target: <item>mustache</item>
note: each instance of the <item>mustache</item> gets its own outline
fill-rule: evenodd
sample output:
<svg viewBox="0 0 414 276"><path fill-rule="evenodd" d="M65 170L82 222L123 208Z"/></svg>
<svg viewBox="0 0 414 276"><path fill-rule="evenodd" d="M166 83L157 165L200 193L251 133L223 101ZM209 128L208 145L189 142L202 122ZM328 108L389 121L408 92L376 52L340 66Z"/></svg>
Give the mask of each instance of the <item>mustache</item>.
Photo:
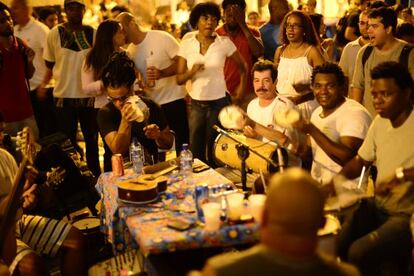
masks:
<svg viewBox="0 0 414 276"><path fill-rule="evenodd" d="M268 92L269 90L268 89L264 89L260 88L261 89L256 90L256 92Z"/></svg>

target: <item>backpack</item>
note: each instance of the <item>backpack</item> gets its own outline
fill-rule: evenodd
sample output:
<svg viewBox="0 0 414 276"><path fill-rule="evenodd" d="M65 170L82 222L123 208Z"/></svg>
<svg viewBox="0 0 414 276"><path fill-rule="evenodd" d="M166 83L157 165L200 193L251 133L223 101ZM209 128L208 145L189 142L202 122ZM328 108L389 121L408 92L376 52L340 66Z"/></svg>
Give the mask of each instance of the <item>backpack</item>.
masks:
<svg viewBox="0 0 414 276"><path fill-rule="evenodd" d="M411 51L414 47L414 45L410 44L405 44L400 54L399 58L399 62L407 68L408 68L408 65L409 55ZM374 46L368 45L364 51L362 58L362 71L364 76L365 76L365 72L364 68L366 63L372 52L374 48Z"/></svg>

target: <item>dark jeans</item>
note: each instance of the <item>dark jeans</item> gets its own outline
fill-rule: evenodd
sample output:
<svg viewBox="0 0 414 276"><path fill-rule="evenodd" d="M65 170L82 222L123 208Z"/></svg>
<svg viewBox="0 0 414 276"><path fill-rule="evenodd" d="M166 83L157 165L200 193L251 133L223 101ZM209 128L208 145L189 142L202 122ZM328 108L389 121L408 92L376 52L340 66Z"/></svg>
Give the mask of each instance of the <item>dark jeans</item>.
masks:
<svg viewBox="0 0 414 276"><path fill-rule="evenodd" d="M360 207L346 220L338 237L338 254L343 260L351 262L357 266L363 275L380 275L383 271L384 266L391 266L398 271L393 270L393 275L406 275L410 259L412 246L412 237L409 222L410 219L408 215L390 215L386 213L378 207L373 199L362 201Z"/></svg>
<svg viewBox="0 0 414 276"><path fill-rule="evenodd" d="M190 130L190 150L192 151L194 158L197 158L210 165L210 166L214 166L214 162L213 153L214 143L217 133L212 127L214 124L218 124L218 114L222 108L230 104L230 97L223 97L223 98L211 101L202 101L192 100L191 105L191 110L189 122Z"/></svg>
<svg viewBox="0 0 414 276"><path fill-rule="evenodd" d="M98 137L97 114L98 109L91 107L85 107L65 106L63 107L56 107L56 112L59 124L60 130L67 135L75 147L78 149L77 140L76 138L78 122L79 121L84 138L86 147L86 160L89 168L95 176L99 176L101 172L99 162Z"/></svg>
<svg viewBox="0 0 414 276"><path fill-rule="evenodd" d="M45 137L54 133L58 130L56 117L56 113L54 104L53 99L53 88L49 88L47 91L47 97L43 100L38 100L35 89L30 92L30 96L34 114L36 122L38 127L39 133L39 138Z"/></svg>
<svg viewBox="0 0 414 276"><path fill-rule="evenodd" d="M187 112L186 103L184 99L180 99L175 101L161 105L161 107L167 120L169 126L171 130L175 131L175 147L177 155L178 156L182 148L182 144L189 143L189 128Z"/></svg>

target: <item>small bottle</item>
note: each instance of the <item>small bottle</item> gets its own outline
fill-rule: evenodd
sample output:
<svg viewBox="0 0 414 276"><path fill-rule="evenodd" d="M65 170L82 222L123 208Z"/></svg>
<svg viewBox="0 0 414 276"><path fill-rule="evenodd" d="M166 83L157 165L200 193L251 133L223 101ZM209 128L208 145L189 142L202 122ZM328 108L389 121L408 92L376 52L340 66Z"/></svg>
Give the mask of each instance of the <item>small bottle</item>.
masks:
<svg viewBox="0 0 414 276"><path fill-rule="evenodd" d="M182 150L180 154L180 174L185 178L183 179L187 180L187 178L191 178L192 174L193 157L192 153L188 148L188 144L183 144Z"/></svg>
<svg viewBox="0 0 414 276"><path fill-rule="evenodd" d="M133 166L133 170L136 174L140 174L142 173L143 161L143 152L141 144L139 143L135 137L134 137L130 146L130 162L131 160Z"/></svg>

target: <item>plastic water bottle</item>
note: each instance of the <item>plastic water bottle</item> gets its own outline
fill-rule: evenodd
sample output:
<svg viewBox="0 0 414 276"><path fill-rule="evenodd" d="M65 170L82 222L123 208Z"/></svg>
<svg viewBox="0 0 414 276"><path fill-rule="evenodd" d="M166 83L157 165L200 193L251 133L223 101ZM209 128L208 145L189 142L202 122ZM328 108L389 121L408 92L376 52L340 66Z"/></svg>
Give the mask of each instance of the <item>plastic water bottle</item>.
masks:
<svg viewBox="0 0 414 276"><path fill-rule="evenodd" d="M143 161L143 150L141 144L137 141L138 140L134 137L130 146L130 161L132 162L133 166L133 170L136 174L140 174L142 173Z"/></svg>
<svg viewBox="0 0 414 276"><path fill-rule="evenodd" d="M180 173L188 183L192 176L192 172L193 156L191 152L188 148L188 144L183 144L182 148L183 148L180 154Z"/></svg>

